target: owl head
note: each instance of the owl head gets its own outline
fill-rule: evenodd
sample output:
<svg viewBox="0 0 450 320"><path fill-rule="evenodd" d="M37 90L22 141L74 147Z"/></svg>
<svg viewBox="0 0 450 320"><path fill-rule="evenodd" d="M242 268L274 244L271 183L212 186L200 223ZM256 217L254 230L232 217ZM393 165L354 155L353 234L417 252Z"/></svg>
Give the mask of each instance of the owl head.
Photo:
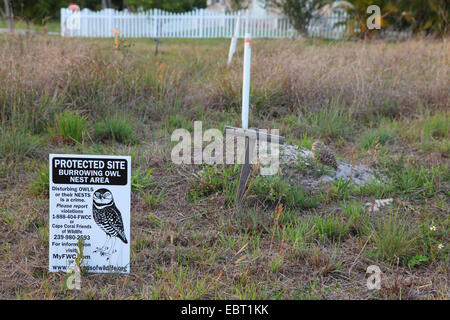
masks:
<svg viewBox="0 0 450 320"><path fill-rule="evenodd" d="M102 188L97 190L96 190L93 195L93 198L94 204L101 206L111 204L113 201L114 200L112 194L108 189Z"/></svg>
<svg viewBox="0 0 450 320"><path fill-rule="evenodd" d="M321 141L318 141L318 140L314 142L312 146L312 152L321 150L325 148L325 144Z"/></svg>

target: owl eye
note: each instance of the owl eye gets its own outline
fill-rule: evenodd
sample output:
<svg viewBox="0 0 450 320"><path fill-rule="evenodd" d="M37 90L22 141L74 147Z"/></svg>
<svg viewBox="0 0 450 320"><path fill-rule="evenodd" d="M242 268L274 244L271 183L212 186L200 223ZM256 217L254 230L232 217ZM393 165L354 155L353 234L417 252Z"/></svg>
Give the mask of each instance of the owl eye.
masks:
<svg viewBox="0 0 450 320"><path fill-rule="evenodd" d="M108 193L104 193L106 194L104 195L106 198L110 198L111 197L111 193L110 192L106 192Z"/></svg>

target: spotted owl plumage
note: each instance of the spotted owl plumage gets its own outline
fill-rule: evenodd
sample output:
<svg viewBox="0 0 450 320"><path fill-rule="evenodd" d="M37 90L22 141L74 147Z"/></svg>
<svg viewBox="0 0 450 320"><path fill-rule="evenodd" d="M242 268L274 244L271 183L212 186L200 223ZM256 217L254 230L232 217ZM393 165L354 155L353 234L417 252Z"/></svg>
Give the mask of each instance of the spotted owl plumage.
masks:
<svg viewBox="0 0 450 320"><path fill-rule="evenodd" d="M94 220L97 224L108 236L113 237L117 237L122 240L125 244L128 243L126 237L124 230L124 226L121 214L114 202L111 192L107 189L102 188L94 192L93 207L93 216Z"/></svg>
<svg viewBox="0 0 450 320"><path fill-rule="evenodd" d="M317 141L313 143L312 148L313 155L316 160L324 165L330 166L334 168L335 170L338 167L337 162L333 153L324 143L320 141Z"/></svg>

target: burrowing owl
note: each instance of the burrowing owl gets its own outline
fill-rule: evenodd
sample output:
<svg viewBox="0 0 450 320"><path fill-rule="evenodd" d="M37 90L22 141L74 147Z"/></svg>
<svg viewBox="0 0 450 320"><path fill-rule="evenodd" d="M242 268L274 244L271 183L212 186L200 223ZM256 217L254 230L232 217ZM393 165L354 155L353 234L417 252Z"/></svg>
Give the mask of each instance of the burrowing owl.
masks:
<svg viewBox="0 0 450 320"><path fill-rule="evenodd" d="M312 146L312 150L314 158L319 162L325 165L330 166L336 169L337 169L337 162L333 153L323 142L319 141L315 141Z"/></svg>
<svg viewBox="0 0 450 320"><path fill-rule="evenodd" d="M114 251L116 237L126 244L127 243L122 217L120 212L116 206L111 192L108 189L102 188L95 191L93 195L93 217L98 226L106 233L107 238L104 245L100 248L97 248L96 252L100 252L100 255L109 257ZM113 239L113 243L109 248L107 245L112 237Z"/></svg>

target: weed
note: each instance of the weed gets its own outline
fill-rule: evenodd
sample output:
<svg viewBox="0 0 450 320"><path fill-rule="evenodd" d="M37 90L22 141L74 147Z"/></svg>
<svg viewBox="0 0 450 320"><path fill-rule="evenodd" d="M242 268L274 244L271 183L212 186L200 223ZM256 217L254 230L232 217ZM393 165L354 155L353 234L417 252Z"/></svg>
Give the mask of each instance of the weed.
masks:
<svg viewBox="0 0 450 320"><path fill-rule="evenodd" d="M349 197L351 193L351 181L349 180L345 180L341 177L333 182L327 191L327 196L328 200L343 198L345 198L344 199Z"/></svg>
<svg viewBox="0 0 450 320"><path fill-rule="evenodd" d="M154 185L158 183L157 182L153 182L149 180L152 172L154 168L148 169L144 176L141 167L139 167L132 173L131 178L131 187L133 191L141 191L141 192L146 188Z"/></svg>
<svg viewBox="0 0 450 320"><path fill-rule="evenodd" d="M154 188L153 191L145 191L141 190L141 195L146 204L152 209L156 207L163 202L167 195L167 194L164 189L162 189L158 191L157 188Z"/></svg>
<svg viewBox="0 0 450 320"><path fill-rule="evenodd" d="M429 261L429 258L425 256L418 254L417 254L408 260L408 266L412 268L427 262Z"/></svg>
<svg viewBox="0 0 450 320"><path fill-rule="evenodd" d="M262 233L270 233L270 228L272 224L272 220L269 215L265 212L257 208L241 208L233 218L232 222L236 229L242 232L248 233L252 235L258 235Z"/></svg>
<svg viewBox="0 0 450 320"><path fill-rule="evenodd" d="M450 145L449 135L450 129L450 125L449 114L438 110L433 116L428 111L423 114L416 120L409 124L407 128L403 131L403 135L413 141L420 145L424 152L435 150L441 151L442 153L448 152Z"/></svg>
<svg viewBox="0 0 450 320"><path fill-rule="evenodd" d="M273 273L277 273L282 265L283 265L283 258L281 256L277 255L273 261L271 261L270 266L270 271Z"/></svg>
<svg viewBox="0 0 450 320"><path fill-rule="evenodd" d="M192 270L188 267L179 266L177 270L173 269L167 270L163 267L158 267L156 273L157 277L169 283L171 288L167 288L167 298L178 299L188 299L186 300L201 299L210 290L210 286L215 283L210 281L209 277L197 278Z"/></svg>

